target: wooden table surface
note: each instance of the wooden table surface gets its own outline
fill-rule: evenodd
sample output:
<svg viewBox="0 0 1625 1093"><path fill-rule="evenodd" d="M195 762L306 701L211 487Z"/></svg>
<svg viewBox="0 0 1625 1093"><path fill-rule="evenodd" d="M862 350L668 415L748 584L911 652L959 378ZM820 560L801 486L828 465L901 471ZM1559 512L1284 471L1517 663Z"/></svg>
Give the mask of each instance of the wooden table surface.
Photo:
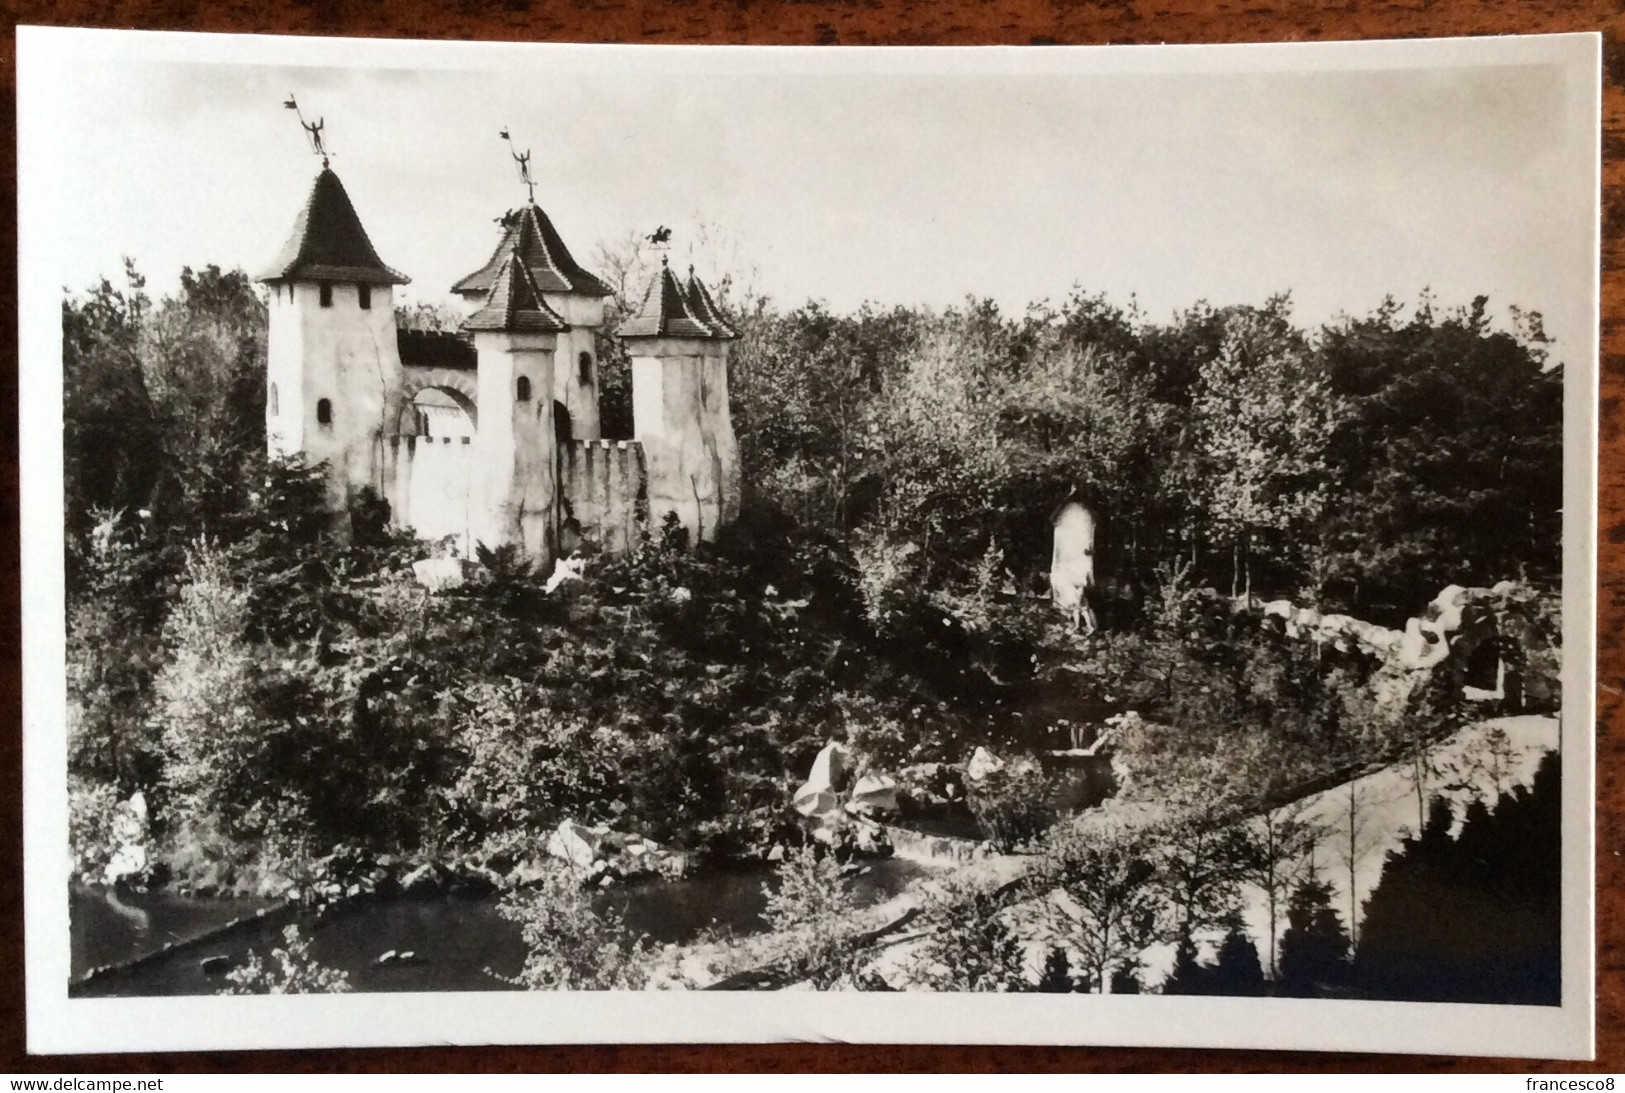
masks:
<svg viewBox="0 0 1625 1093"><path fill-rule="evenodd" d="M1284 41L1596 31L1604 32L1602 336L1601 340L1597 882L1598 1060L1593 1064L1532 1063L1528 1061L1241 1051L811 1045L425 1049L30 1058L24 1055L19 614L15 383L6 384L0 457L5 459L4 620L0 636L10 653L5 691L11 729L0 735L0 857L0 1071L372 1071L489 1072L658 1070L681 1071L1374 1071L1473 1072L1491 1069L1533 1074L1572 1070L1625 1071L1625 918L1618 903L1623 869L1614 851L1625 812L1620 786L1621 744L1611 729L1625 697L1625 441L1620 406L1625 397L1625 43L1625 3L1600 0L1346 0L939 0L458 0L443 5L417 0L9 0L7 22L155 29L423 38L648 43L911 45L1169 43ZM0 256L7 273L0 357L16 376L15 214L5 217ZM14 39L8 34L0 49L6 144L15 138ZM15 174L8 158L3 201L15 210Z"/></svg>

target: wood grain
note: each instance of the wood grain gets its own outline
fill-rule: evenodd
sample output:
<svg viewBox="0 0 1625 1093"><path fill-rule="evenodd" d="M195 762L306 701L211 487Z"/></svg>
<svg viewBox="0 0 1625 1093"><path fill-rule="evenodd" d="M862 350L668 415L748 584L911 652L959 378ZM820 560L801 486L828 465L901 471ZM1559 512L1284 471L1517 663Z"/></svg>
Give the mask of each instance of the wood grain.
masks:
<svg viewBox="0 0 1625 1093"><path fill-rule="evenodd" d="M1614 729L1625 694L1625 440L1621 427L1625 387L1625 44L1625 8L1618 3L1499 0L1347 0L1341 3L1253 0L568 0L390 0L10 0L7 22L159 29L422 38L661 43L903 45L1174 43L1313 40L1593 31L1605 33L1605 62L1600 453L1598 812L1598 1062L1554 1065L1527 1061L1290 1053L1060 1048L894 1047L848 1045L667 1046L268 1052L33 1058L24 1055L19 610L17 502L15 214L5 218L0 250L8 287L0 344L10 376L0 419L4 517L11 532L0 538L3 560L6 732L0 734L0 860L7 883L0 885L0 1070L73 1072L286 1071L807 1071L1380 1071L1548 1073L1565 1070L1625 1071L1625 912L1619 898L1625 871L1616 849L1625 812L1621 786L1622 745ZM15 41L9 34L0 46L5 134L13 147L15 135ZM4 173L6 207L15 210L15 166Z"/></svg>

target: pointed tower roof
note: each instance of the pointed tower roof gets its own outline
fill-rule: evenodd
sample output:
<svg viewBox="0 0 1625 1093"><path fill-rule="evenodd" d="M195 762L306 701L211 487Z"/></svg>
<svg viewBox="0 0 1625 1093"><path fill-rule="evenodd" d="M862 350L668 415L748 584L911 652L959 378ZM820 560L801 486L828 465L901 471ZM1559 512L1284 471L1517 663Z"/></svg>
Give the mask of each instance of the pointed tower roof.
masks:
<svg viewBox="0 0 1625 1093"><path fill-rule="evenodd" d="M533 201L504 219L504 233L491 257L484 266L457 282L451 291L464 296L482 295L492 287L508 257L517 253L538 287L544 292L571 293L600 297L614 295L603 283L576 263L550 219Z"/></svg>
<svg viewBox="0 0 1625 1093"><path fill-rule="evenodd" d="M563 332L569 330L569 324L546 304L532 276L516 254L511 254L499 269L483 306L463 322L464 331L547 334Z"/></svg>
<svg viewBox="0 0 1625 1093"><path fill-rule="evenodd" d="M638 312L620 326L616 333L620 338L666 337L721 340L732 336L732 332L724 324L719 330L698 310L663 258L661 271L651 283ZM700 292L708 305L709 299L701 286Z"/></svg>
<svg viewBox="0 0 1625 1093"><path fill-rule="evenodd" d="M330 280L375 284L406 284L411 279L384 264L377 254L338 176L325 165L314 182L310 197L296 219L291 236L269 268L255 279L269 283Z"/></svg>
<svg viewBox="0 0 1625 1093"><path fill-rule="evenodd" d="M738 337L738 333L726 320L712 298L707 288L694 273L694 268L690 264L688 279L684 287L685 298L691 312L699 319L712 329L715 336L724 340L730 340Z"/></svg>

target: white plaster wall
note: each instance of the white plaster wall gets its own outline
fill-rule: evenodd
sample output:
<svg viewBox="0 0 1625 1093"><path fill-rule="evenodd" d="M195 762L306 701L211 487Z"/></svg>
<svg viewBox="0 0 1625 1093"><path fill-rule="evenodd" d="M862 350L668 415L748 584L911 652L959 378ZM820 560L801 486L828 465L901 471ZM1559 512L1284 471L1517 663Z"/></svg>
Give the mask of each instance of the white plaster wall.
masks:
<svg viewBox="0 0 1625 1093"><path fill-rule="evenodd" d="M554 388L553 363L555 335L476 333L479 422L473 446L476 465L472 495L474 499L473 531L476 539L490 547L513 543L544 564L551 560L556 536L557 468L551 400L545 394ZM532 395L526 402L516 400L517 380L521 375L530 379Z"/></svg>
<svg viewBox="0 0 1625 1093"><path fill-rule="evenodd" d="M601 438L601 424L598 395L598 356L597 335L604 322L604 299L571 293L567 294L544 294L545 301L571 325L570 330L557 336L553 397L563 403L570 415L574 440L588 440ZM584 384L580 378L578 362L581 352L592 354L593 362L589 379Z"/></svg>
<svg viewBox="0 0 1625 1093"><path fill-rule="evenodd" d="M737 444L728 407L726 343L679 339L663 339L632 342L634 434L644 447L650 527L659 528L667 512L675 512L696 539L714 540L719 526L738 517L739 479Z"/></svg>
<svg viewBox="0 0 1625 1093"><path fill-rule="evenodd" d="M475 467L473 440L476 431L468 414L458 407L418 406L416 410L427 418L429 431L413 440L409 504L399 516L407 519L419 538L438 541L448 537L453 538L460 556L471 557L473 546L472 528L473 498L471 488Z"/></svg>
<svg viewBox="0 0 1625 1093"><path fill-rule="evenodd" d="M393 294L390 286L372 286L370 309L360 309L356 284L334 283L331 307L321 308L317 283L273 286L268 335L268 379L278 386L278 414L266 413L271 448L285 452L303 451L311 462L329 462L329 502L335 511L345 510L354 494L366 485L388 494L384 461L384 438L395 431L386 414L396 405L402 377L394 324ZM318 402L325 398L332 402L332 422L322 426L317 419Z"/></svg>

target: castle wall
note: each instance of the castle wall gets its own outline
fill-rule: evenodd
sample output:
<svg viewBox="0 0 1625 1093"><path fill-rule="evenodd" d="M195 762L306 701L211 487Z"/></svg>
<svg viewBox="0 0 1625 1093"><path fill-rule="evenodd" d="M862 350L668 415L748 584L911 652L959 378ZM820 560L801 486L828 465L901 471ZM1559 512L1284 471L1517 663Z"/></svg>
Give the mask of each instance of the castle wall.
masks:
<svg viewBox="0 0 1625 1093"><path fill-rule="evenodd" d="M356 284L332 283L332 306L320 306L320 286L314 283L272 284L268 336L268 381L276 391L267 401L266 418L268 445L274 455L303 451L311 463L327 461L329 504L337 512L345 511L359 489L370 486L384 496L389 495L384 438L394 434L394 423L388 419L398 397L402 377L394 325L393 290L388 286L372 286L370 309L361 309ZM319 421L321 400L328 401L329 422Z"/></svg>
<svg viewBox="0 0 1625 1093"><path fill-rule="evenodd" d="M634 433L644 448L650 525L658 527L668 512L674 512L696 540L714 541L720 525L737 520L740 498L738 451L729 408L726 343L688 339L640 339L632 348Z"/></svg>
<svg viewBox="0 0 1625 1093"><path fill-rule="evenodd" d="M645 486L645 470L642 446L636 441L578 440L561 447L561 488L582 537L613 553L626 552L637 544Z"/></svg>
<svg viewBox="0 0 1625 1093"><path fill-rule="evenodd" d="M602 436L598 394L598 333L604 323L604 299L576 294L544 294L544 300L570 324L570 330L558 335L555 356L553 398L564 405L571 419L572 439L598 439ZM583 352L589 354L591 361L584 380L579 358Z"/></svg>

